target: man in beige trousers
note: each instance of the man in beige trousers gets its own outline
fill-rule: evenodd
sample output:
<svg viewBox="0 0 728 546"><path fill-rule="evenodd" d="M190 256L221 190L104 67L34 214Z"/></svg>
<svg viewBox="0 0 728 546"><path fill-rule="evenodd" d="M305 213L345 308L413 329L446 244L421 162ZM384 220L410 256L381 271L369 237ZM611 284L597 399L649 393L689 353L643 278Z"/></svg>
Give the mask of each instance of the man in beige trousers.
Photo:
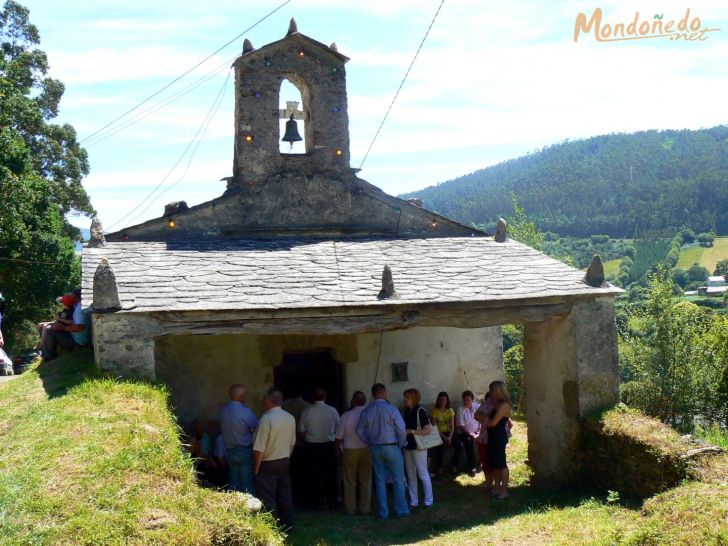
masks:
<svg viewBox="0 0 728 546"><path fill-rule="evenodd" d="M357 483L359 487L359 513L364 514L369 514L371 510L371 497L372 465L369 447L357 436L356 429L360 417L366 403L366 397L363 392L357 390L352 397L351 408L341 416L336 436L337 449L341 452L343 447L343 467L344 501L347 514L352 515L356 513L357 503Z"/></svg>

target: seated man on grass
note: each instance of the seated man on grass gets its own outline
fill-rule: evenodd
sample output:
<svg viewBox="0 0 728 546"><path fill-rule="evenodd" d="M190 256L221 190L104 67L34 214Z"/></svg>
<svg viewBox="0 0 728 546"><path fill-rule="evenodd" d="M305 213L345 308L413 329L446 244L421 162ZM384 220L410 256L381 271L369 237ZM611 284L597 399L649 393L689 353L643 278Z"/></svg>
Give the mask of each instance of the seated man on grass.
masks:
<svg viewBox="0 0 728 546"><path fill-rule="evenodd" d="M90 310L83 311L79 289L73 293L76 302L73 309L73 324L64 324L60 322L55 322L47 325L43 336L42 351L43 362L47 362L57 358L57 348L60 346L70 349L87 345L89 341L90 325Z"/></svg>

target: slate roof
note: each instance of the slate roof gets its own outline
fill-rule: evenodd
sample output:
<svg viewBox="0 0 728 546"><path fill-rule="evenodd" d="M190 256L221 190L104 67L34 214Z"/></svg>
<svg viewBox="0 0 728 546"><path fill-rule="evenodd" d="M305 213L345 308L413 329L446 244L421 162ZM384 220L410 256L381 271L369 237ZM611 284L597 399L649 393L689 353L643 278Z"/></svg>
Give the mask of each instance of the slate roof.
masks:
<svg viewBox="0 0 728 546"><path fill-rule="evenodd" d="M252 310L454 302L489 302L560 296L589 296L621 292L610 285L594 289L583 282L584 273L515 241L497 243L491 238L432 238L426 239L329 240L237 239L198 241L109 242L105 247L85 248L83 254L83 288L86 295L93 292L93 276L100 258L107 257L115 273L124 310L135 312L205 310ZM391 266L398 299L378 300L384 264Z"/></svg>

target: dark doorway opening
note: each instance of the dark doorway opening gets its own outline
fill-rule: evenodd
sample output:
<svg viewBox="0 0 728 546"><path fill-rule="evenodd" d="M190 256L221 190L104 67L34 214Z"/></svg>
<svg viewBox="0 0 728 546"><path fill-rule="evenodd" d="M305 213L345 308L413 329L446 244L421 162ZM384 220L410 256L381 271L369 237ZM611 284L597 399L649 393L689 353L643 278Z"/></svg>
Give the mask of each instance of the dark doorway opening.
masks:
<svg viewBox="0 0 728 546"><path fill-rule="evenodd" d="M313 403L314 388L323 387L328 393L327 403L340 411L345 409L342 366L332 358L331 350L313 350L315 351L289 353L284 354L282 363L274 368L274 383L275 387L282 390L286 398L299 393L306 401Z"/></svg>

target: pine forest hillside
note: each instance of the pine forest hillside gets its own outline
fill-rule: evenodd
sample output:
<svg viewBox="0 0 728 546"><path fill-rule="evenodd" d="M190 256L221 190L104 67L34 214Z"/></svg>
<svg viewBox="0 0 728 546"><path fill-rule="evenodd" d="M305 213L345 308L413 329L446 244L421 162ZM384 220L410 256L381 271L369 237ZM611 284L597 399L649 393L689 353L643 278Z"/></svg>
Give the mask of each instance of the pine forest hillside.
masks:
<svg viewBox="0 0 728 546"><path fill-rule="evenodd" d="M728 234L728 126L717 126L709 129L689 130L644 131L632 134L613 134L556 144L530 154L418 191L403 195L404 198L422 198L425 207L459 221L492 230L498 217L512 214L511 194L515 193L520 203L541 230L579 237L605 233L612 237L632 237L647 234L674 232L676 228L686 227L698 232L712 231L721 234Z"/></svg>

